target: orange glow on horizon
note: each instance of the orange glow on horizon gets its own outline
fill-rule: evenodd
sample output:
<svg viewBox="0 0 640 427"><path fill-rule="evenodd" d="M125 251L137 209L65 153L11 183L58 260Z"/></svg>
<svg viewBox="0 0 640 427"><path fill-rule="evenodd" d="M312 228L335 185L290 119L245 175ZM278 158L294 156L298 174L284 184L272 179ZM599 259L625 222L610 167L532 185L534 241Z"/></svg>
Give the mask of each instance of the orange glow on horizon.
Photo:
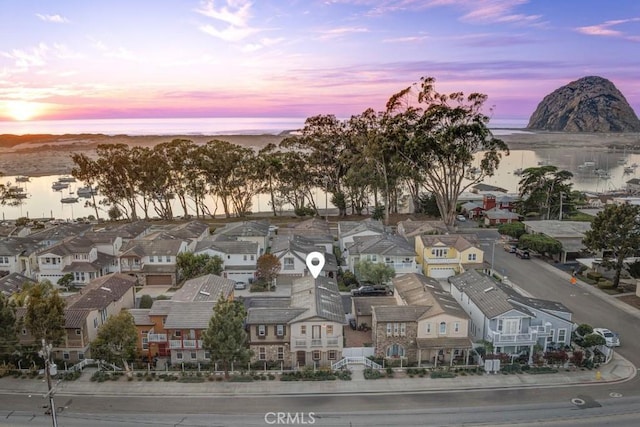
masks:
<svg viewBox="0 0 640 427"><path fill-rule="evenodd" d="M5 115L16 121L27 121L35 119L42 115L44 108L43 104L34 102L24 101L8 101L5 105Z"/></svg>

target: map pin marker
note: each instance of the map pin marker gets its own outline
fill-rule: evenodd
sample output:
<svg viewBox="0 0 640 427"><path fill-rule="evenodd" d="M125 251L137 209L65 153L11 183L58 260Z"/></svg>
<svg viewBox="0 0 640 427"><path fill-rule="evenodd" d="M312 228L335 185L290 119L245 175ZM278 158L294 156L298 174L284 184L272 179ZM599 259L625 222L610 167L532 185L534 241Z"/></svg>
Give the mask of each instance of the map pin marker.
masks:
<svg viewBox="0 0 640 427"><path fill-rule="evenodd" d="M307 255L306 260L306 264L310 272L315 279L318 277L325 263L325 258L323 254L319 252L312 252ZM318 264L314 264L314 260L316 263Z"/></svg>

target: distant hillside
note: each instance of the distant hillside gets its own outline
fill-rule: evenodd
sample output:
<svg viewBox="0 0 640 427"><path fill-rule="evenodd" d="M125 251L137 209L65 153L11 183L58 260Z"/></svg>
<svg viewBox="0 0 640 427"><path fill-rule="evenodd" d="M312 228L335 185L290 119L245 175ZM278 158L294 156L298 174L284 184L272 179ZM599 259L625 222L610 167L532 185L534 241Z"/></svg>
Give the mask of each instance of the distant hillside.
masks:
<svg viewBox="0 0 640 427"><path fill-rule="evenodd" d="M611 81L597 76L588 76L572 82L554 91L542 100L529 120L528 129L537 130L579 132L640 132L640 120L623 95Z"/></svg>

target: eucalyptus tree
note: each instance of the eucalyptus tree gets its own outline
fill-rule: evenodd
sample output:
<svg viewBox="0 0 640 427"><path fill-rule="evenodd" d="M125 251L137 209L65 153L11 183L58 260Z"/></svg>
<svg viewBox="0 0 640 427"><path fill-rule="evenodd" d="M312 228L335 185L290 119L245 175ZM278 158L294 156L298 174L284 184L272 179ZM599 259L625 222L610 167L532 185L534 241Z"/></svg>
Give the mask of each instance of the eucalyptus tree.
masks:
<svg viewBox="0 0 640 427"><path fill-rule="evenodd" d="M99 172L96 161L82 153L72 153L71 158L75 165L72 169L71 173L73 177L80 181L91 189L91 204L95 211L96 219L100 219L98 208L98 204L96 200L96 191L93 191L99 180Z"/></svg>
<svg viewBox="0 0 640 427"><path fill-rule="evenodd" d="M168 174L167 179L167 190L164 194L165 199L165 203L173 196L177 197L186 219L189 215L187 199L190 195L198 206L201 199L204 199L205 193L199 172L197 157L198 147L193 141L184 139L173 139L172 141L159 144L154 147L155 150L166 165Z"/></svg>
<svg viewBox="0 0 640 427"><path fill-rule="evenodd" d="M338 119L333 115L318 115L306 119L305 124L300 135L292 136L284 139L280 144L281 148L296 149L303 153L307 162L310 173L314 177L316 187L323 188L332 195L341 216L346 215L346 199L344 195L343 182L350 165L338 160L342 152L348 148L349 137L346 123Z"/></svg>
<svg viewBox="0 0 640 427"><path fill-rule="evenodd" d="M317 176L308 168L309 159L308 161L309 154L291 150L281 150L274 153L278 163L279 169L277 168L275 177L277 184L274 196L274 202L278 204L282 202L290 204L296 212L302 211L308 205L317 212L317 206L313 195L313 191L318 182ZM320 185L325 184L321 181Z"/></svg>
<svg viewBox="0 0 640 427"><path fill-rule="evenodd" d="M528 168L523 171L519 185L520 200L518 209L523 216L528 213L535 212L547 219L560 217L560 209L563 204L562 201L564 196L570 196L572 185L570 181L573 176L571 172L564 170L559 170L556 166L550 165ZM565 203L564 206L568 207L570 203Z"/></svg>
<svg viewBox="0 0 640 427"><path fill-rule="evenodd" d="M277 145L270 143L258 152L256 160L259 167L258 171L265 185L265 188L268 192L270 200L269 204L272 208L273 216L277 216L277 208L279 204L276 202L278 182L278 172L283 168L281 152L277 151Z"/></svg>
<svg viewBox="0 0 640 427"><path fill-rule="evenodd" d="M116 207L127 217L132 220L138 220L137 207L137 169L129 148L126 144L100 144L96 149L98 157L96 164L98 175L98 187L100 192L106 199L108 204Z"/></svg>
<svg viewBox="0 0 640 427"><path fill-rule="evenodd" d="M434 195L443 220L448 226L455 223L456 206L459 195L469 187L482 181L488 176L492 176L499 164L503 154L508 155L507 145L500 139L494 138L488 127L489 117L482 112L488 96L478 93L472 93L466 97L461 91L448 94L440 93L435 90L435 78L424 77L420 80L417 98L419 108L407 106L401 118L406 121L405 128L409 137L399 148L408 165L421 173L421 181L424 188ZM412 89L409 87L400 92L401 96L409 94ZM479 166L473 166L477 155L480 155Z"/></svg>

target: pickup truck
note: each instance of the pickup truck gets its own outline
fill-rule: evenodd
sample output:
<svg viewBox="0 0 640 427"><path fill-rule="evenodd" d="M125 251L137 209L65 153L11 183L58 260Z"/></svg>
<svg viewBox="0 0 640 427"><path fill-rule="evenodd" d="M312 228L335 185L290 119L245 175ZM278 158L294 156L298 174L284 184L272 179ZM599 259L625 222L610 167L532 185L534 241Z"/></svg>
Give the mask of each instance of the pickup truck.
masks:
<svg viewBox="0 0 640 427"><path fill-rule="evenodd" d="M515 253L516 256L522 259L530 259L530 254L528 250L526 249L524 249L516 248Z"/></svg>

